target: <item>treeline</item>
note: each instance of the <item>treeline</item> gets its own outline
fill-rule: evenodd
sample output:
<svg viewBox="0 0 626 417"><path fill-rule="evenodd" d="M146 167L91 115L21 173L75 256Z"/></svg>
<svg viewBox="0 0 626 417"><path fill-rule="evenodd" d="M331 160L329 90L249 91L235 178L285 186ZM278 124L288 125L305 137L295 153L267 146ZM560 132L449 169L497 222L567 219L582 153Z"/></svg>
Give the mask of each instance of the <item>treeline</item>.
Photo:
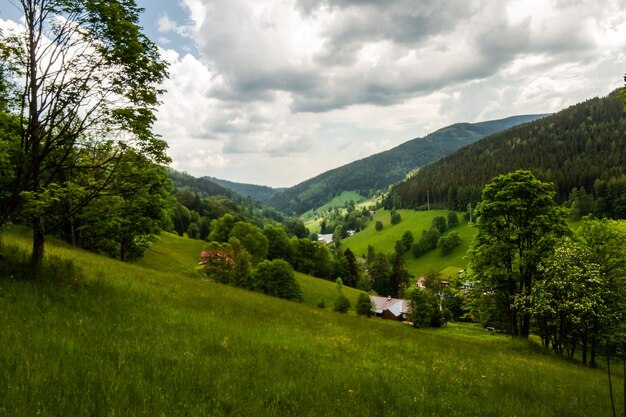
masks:
<svg viewBox="0 0 626 417"><path fill-rule="evenodd" d="M390 295L396 297L402 294L409 284L409 275L402 255L371 252L372 259L357 258L349 248L344 250L338 245L328 246L303 234L302 227L293 227L297 220L289 219L284 225L268 224L262 228L247 222L238 220L229 213L211 223L203 256L204 274L214 281L259 291L282 298L299 299L298 292L289 277L284 286L278 283L268 284L271 275L267 271L275 271L277 276L290 277L289 268L293 270L331 281L341 280L342 284L365 291L373 290L382 295ZM255 275L260 267L263 272L261 276Z"/></svg>
<svg viewBox="0 0 626 417"><path fill-rule="evenodd" d="M374 193L402 180L413 169L424 165L486 136L514 125L538 118L538 114L527 116L517 116L504 119L473 124L459 123L440 129L424 137L411 140L394 148L348 164L324 173L272 196L268 201L271 206L291 215L298 215L321 206L344 191L355 191L364 196L371 197Z"/></svg>
<svg viewBox="0 0 626 417"><path fill-rule="evenodd" d="M288 222L284 215L277 211L250 197L244 197L220 186L205 178L197 178L184 173L169 169L168 174L173 183L173 195L175 199L172 206L172 230L181 236L187 234L188 238L206 240L211 230L211 221L220 218L226 214L230 214L240 221L246 221L261 227L265 224L273 222L278 223L286 222L289 227L300 227ZM303 226L299 233L304 233Z"/></svg>
<svg viewBox="0 0 626 417"><path fill-rule="evenodd" d="M386 208L421 208L429 204L447 207L452 210L465 211L469 204L475 205L481 198L481 189L496 175L520 169L531 170L539 179L554 183L557 202L564 203L571 199L574 188L578 198L582 189L596 203L584 207L600 217L625 218L624 202L626 190L623 177L626 173L626 120L623 100L614 92L604 98L595 98L576 105L543 119L512 128L479 141L421 169L416 175L394 186L385 202Z"/></svg>

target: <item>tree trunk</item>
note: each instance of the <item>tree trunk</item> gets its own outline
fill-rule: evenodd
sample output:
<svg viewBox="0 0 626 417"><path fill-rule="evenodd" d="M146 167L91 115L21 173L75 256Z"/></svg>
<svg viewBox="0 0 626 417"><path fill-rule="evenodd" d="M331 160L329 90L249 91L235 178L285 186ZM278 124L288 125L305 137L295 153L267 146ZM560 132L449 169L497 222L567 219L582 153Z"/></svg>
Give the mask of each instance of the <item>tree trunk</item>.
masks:
<svg viewBox="0 0 626 417"><path fill-rule="evenodd" d="M45 230L45 219L43 215L39 215L34 219L33 226L33 243L32 252L31 263L35 269L36 274L39 275L39 273L43 264L44 252Z"/></svg>
<svg viewBox="0 0 626 417"><path fill-rule="evenodd" d="M591 337L591 343L590 360L590 364L589 362L590 367L595 368L597 367L596 357L596 353L597 341L595 335Z"/></svg>
<svg viewBox="0 0 626 417"><path fill-rule="evenodd" d="M606 353L607 367L607 371L609 383L609 387L611 403L612 409L613 417L616 417L615 403L614 400L612 382L610 364L610 346L608 342L606 344Z"/></svg>
<svg viewBox="0 0 626 417"><path fill-rule="evenodd" d="M624 378L623 387L624 394L623 409L622 416L626 417L626 377ZM623 365L624 375L626 375L626 342L624 342L622 348L623 361Z"/></svg>
<svg viewBox="0 0 626 417"><path fill-rule="evenodd" d="M587 334L585 331L582 335L581 339L582 345L582 362L585 366L587 363L587 352L588 348L587 339Z"/></svg>
<svg viewBox="0 0 626 417"><path fill-rule="evenodd" d="M128 246L125 239L122 239L120 243L120 259L122 262L126 262L127 260L127 256Z"/></svg>

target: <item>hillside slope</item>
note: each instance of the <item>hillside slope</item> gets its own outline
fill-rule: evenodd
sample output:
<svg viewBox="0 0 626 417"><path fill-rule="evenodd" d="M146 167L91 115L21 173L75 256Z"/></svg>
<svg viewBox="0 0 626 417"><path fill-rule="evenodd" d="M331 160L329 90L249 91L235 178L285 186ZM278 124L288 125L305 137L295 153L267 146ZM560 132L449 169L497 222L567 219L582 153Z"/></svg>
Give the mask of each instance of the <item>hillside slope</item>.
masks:
<svg viewBox="0 0 626 417"><path fill-rule="evenodd" d="M615 92L606 97L589 100L537 121L516 127L483 139L423 168L414 176L393 187L387 201L387 207L412 208L426 204L427 200L459 210L465 210L468 203L479 201L482 188L496 175L520 169L530 170L541 180L554 182L559 202L565 201L574 187L584 187L587 192L595 191L596 180L610 181L626 174L626 116L623 102ZM619 196L603 196L606 203L610 198L617 200ZM626 216L626 199L623 209ZM612 207L608 207L609 215Z"/></svg>
<svg viewBox="0 0 626 417"><path fill-rule="evenodd" d="M0 415L15 416L154 416L230 415L241 416L434 416L609 416L605 373L573 364L523 344L513 343L506 337L452 328L423 332L395 322L342 315L246 291L108 259L50 241L47 255L74 262L79 274L69 281L29 282L0 278L0 399ZM4 233L3 243L25 248L31 244L26 236ZM616 389L616 403L621 404L623 395ZM622 376L615 376L615 386L622 385Z"/></svg>
<svg viewBox="0 0 626 417"><path fill-rule="evenodd" d="M275 195L268 200L268 204L289 214L301 214L311 209L321 206L343 191L355 191L364 196L402 180L414 168L423 166L479 139L519 124L535 120L546 115L526 115L472 124L468 123L458 123L438 130L422 138L413 139L387 151L379 153L326 172Z"/></svg>
<svg viewBox="0 0 626 417"><path fill-rule="evenodd" d="M201 178L204 178L223 187L231 190L239 194L247 197L251 197L257 200L264 202L266 201L274 195L284 190L284 188L274 188L267 186L234 182L207 176Z"/></svg>

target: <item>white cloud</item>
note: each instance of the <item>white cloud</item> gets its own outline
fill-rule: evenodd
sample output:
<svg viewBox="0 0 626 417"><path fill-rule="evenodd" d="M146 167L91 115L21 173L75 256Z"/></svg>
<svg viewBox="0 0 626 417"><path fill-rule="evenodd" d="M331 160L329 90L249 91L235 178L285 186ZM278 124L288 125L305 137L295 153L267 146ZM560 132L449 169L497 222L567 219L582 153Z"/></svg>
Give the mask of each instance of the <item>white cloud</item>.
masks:
<svg viewBox="0 0 626 417"><path fill-rule="evenodd" d="M601 6L590 0L488 0L428 1L392 0L384 2L365 0L182 0L191 20L181 26L163 14L158 27L164 32L185 33L196 41L199 57L163 51L172 65L156 129L169 141L175 164L188 167L190 173L272 185L292 185L324 171L458 121L471 122L519 114L552 112L590 97L605 94L621 84L626 60L626 11L621 0L604 1Z"/></svg>

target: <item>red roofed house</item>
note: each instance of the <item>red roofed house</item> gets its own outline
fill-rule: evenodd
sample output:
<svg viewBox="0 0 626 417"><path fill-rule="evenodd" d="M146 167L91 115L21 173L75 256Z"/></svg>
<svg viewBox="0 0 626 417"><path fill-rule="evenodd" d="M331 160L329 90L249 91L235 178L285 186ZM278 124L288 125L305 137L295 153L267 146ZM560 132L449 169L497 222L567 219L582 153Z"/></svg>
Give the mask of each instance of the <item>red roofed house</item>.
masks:
<svg viewBox="0 0 626 417"><path fill-rule="evenodd" d="M370 296L370 299L374 305L373 311L379 316L385 319L402 321L406 320L406 316L409 311L409 305L407 300L397 299L390 297Z"/></svg>

